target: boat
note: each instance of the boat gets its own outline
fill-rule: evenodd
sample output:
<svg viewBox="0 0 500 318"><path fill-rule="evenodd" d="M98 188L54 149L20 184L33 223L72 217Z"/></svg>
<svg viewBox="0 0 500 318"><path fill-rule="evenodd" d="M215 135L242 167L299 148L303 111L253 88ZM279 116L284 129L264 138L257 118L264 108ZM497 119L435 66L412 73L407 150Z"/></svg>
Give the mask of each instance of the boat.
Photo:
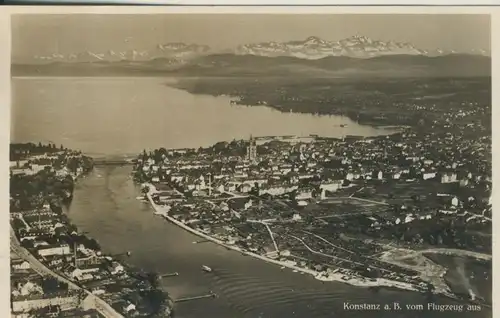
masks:
<svg viewBox="0 0 500 318"><path fill-rule="evenodd" d="M206 272L212 272L212 269L209 267L205 265L202 265L202 270Z"/></svg>

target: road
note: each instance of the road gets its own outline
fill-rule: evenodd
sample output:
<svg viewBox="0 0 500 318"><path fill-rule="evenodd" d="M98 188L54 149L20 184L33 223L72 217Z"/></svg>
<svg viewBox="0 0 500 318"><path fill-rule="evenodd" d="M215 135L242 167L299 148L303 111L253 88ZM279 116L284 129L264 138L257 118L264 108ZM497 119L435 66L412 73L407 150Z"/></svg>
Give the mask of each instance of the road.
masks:
<svg viewBox="0 0 500 318"><path fill-rule="evenodd" d="M391 205L387 203L386 202L370 200L369 199L365 199L357 197L356 197L353 195L352 195L349 197L348 198L357 200L366 202L371 203L382 205Z"/></svg>
<svg viewBox="0 0 500 318"><path fill-rule="evenodd" d="M279 249L275 240L272 232L269 226L266 222L262 221L247 220L247 222L252 223L259 223L265 226L269 233L276 251L277 252L279 253Z"/></svg>
<svg viewBox="0 0 500 318"><path fill-rule="evenodd" d="M24 259L30 263L31 268L43 276L51 276L55 278L59 281L67 284L70 289L77 290L81 290L93 299L96 309L103 315L108 318L122 318L124 317L120 314L102 299L93 294L89 291L76 284L72 281L55 272L48 268L31 254L30 252L21 246L19 241L15 235L13 228L11 226L10 231L10 237L11 235L10 243L11 249L20 257Z"/></svg>

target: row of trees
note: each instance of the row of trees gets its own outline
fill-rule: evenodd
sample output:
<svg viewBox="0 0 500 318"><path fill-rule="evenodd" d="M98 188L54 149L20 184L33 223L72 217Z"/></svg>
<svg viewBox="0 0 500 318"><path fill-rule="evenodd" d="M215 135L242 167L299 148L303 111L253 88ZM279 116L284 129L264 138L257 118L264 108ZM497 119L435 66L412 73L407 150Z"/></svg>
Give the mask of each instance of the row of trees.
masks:
<svg viewBox="0 0 500 318"><path fill-rule="evenodd" d="M40 155L46 153L53 153L59 151L67 149L61 144L58 148L54 143L42 144L40 141L38 144L32 143L14 143L10 145L10 160L13 161L25 159L29 156Z"/></svg>

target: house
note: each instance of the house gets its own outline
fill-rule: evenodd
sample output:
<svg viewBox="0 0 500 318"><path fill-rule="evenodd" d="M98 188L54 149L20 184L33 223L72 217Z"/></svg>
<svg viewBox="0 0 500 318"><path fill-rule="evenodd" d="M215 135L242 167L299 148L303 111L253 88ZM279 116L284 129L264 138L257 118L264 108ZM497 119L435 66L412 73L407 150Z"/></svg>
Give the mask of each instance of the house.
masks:
<svg viewBox="0 0 500 318"><path fill-rule="evenodd" d="M272 186L260 188L259 191L259 195L270 194L268 195L274 196L281 195L287 193L293 192L294 190L298 189L298 186L294 185L295 186L277 185L276 186Z"/></svg>
<svg viewBox="0 0 500 318"><path fill-rule="evenodd" d="M124 267L120 264L117 262L113 262L110 270L111 274L116 275L124 272Z"/></svg>
<svg viewBox="0 0 500 318"><path fill-rule="evenodd" d="M12 292L13 295L24 296L35 294L43 294L43 290L42 287L37 284L30 281L29 281L24 284L19 284L19 286L13 291Z"/></svg>
<svg viewBox="0 0 500 318"><path fill-rule="evenodd" d="M193 196L198 197L203 197L208 196L208 194L206 190L194 190L192 193Z"/></svg>
<svg viewBox="0 0 500 318"><path fill-rule="evenodd" d="M225 192L224 185L220 184L222 185L218 185L215 189L217 189L215 190L221 193Z"/></svg>
<svg viewBox="0 0 500 318"><path fill-rule="evenodd" d="M225 212L228 211L229 211L229 207L227 203L223 201L219 206L221 210Z"/></svg>
<svg viewBox="0 0 500 318"><path fill-rule="evenodd" d="M245 183L243 184L242 184L238 187L238 191L243 193L247 193L251 191L253 187L252 185Z"/></svg>
<svg viewBox="0 0 500 318"><path fill-rule="evenodd" d="M79 266L83 266L94 265L99 263L99 259L95 254L91 254L87 256L82 258L77 258L76 260L76 264Z"/></svg>
<svg viewBox="0 0 500 318"><path fill-rule="evenodd" d="M253 202L250 198L244 205L244 210L246 210L250 208L252 206Z"/></svg>
<svg viewBox="0 0 500 318"><path fill-rule="evenodd" d="M320 184L320 188L321 190L325 190L330 192L334 192L338 190L341 187L342 181L331 181L333 182L328 182Z"/></svg>
<svg viewBox="0 0 500 318"><path fill-rule="evenodd" d="M24 260L20 259L16 260L12 260L11 265L12 263L12 268L15 270L29 270L31 267L30 263Z"/></svg>
<svg viewBox="0 0 500 318"><path fill-rule="evenodd" d="M72 267L72 271L70 268L69 275L73 278L75 278L81 281L82 280L88 280L93 279L93 275L90 274L99 272L100 268L98 266L94 266L92 267L81 267L76 268Z"/></svg>
<svg viewBox="0 0 500 318"><path fill-rule="evenodd" d="M308 205L308 202L304 200L301 200L297 202L297 205L303 207Z"/></svg>
<svg viewBox="0 0 500 318"><path fill-rule="evenodd" d="M123 307L123 310L127 313L129 313L136 310L136 306L134 304L130 303L129 303L127 305Z"/></svg>
<svg viewBox="0 0 500 318"><path fill-rule="evenodd" d="M441 183L450 183L457 182L457 174L455 173L443 173L441 177Z"/></svg>
<svg viewBox="0 0 500 318"><path fill-rule="evenodd" d="M381 171L379 171L377 175L377 179L380 180L384 179L383 178L383 172Z"/></svg>
<svg viewBox="0 0 500 318"><path fill-rule="evenodd" d="M305 200L312 199L313 195L313 190L310 188L303 188L305 189L301 189L297 190L297 193L295 197L295 200L299 201L301 200Z"/></svg>
<svg viewBox="0 0 500 318"><path fill-rule="evenodd" d="M239 184L235 182L228 182L224 187L226 191L231 192L237 191L236 190L237 185L239 185Z"/></svg>
<svg viewBox="0 0 500 318"><path fill-rule="evenodd" d="M406 216L404 222L405 223L409 223L413 221L414 220L416 219L410 214Z"/></svg>
<svg viewBox="0 0 500 318"><path fill-rule="evenodd" d="M425 172L421 174L423 175L422 176L423 180L427 180L432 179L436 177L436 173L434 172Z"/></svg>
<svg viewBox="0 0 500 318"><path fill-rule="evenodd" d="M378 227L380 227L380 223L378 221L375 217L370 216L368 217L367 218L370 223L370 227L380 228Z"/></svg>
<svg viewBox="0 0 500 318"><path fill-rule="evenodd" d="M50 206L49 202L44 202L43 207L44 210L48 210L49 212L51 210L51 206Z"/></svg>

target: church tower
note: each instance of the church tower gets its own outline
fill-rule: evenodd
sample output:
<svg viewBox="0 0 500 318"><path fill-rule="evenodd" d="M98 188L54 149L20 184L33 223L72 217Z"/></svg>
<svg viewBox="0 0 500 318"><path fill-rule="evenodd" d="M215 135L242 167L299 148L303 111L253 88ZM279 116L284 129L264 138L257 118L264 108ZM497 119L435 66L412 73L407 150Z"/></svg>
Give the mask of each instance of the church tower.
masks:
<svg viewBox="0 0 500 318"><path fill-rule="evenodd" d="M254 137L250 136L249 144L247 147L247 159L252 162L255 162L257 158L257 148L256 141L252 138Z"/></svg>

